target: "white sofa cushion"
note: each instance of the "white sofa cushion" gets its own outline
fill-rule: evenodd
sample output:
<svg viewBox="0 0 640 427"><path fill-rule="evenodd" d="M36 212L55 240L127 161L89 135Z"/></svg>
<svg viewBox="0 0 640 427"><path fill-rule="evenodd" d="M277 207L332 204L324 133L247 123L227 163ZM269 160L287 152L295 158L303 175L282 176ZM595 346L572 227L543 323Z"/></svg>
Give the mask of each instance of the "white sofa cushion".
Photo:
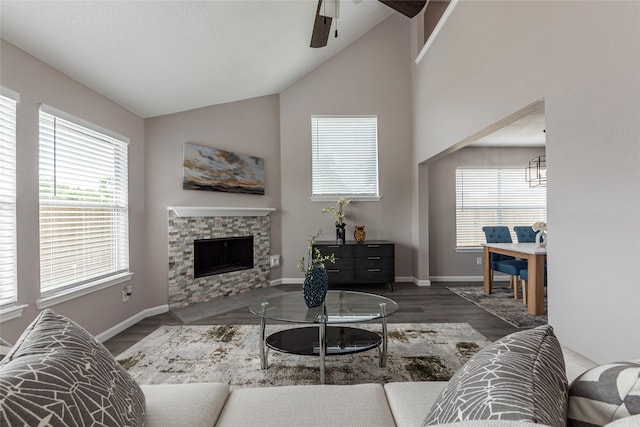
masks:
<svg viewBox="0 0 640 427"><path fill-rule="evenodd" d="M425 381L423 382L397 382L387 383L384 387L388 402L390 407L397 427L417 427L421 426L429 410L435 401L447 384L447 381Z"/></svg>
<svg viewBox="0 0 640 427"><path fill-rule="evenodd" d="M174 384L140 385L146 399L146 406L145 427L209 427L214 426L230 393L229 385L218 383L189 383L185 384Z"/></svg>
<svg viewBox="0 0 640 427"><path fill-rule="evenodd" d="M358 385L304 385L258 388L233 388L216 426L221 427L255 426L268 427L333 427L342 427L346 425L358 427L394 426L394 420L388 405L383 387L379 384L360 384Z"/></svg>

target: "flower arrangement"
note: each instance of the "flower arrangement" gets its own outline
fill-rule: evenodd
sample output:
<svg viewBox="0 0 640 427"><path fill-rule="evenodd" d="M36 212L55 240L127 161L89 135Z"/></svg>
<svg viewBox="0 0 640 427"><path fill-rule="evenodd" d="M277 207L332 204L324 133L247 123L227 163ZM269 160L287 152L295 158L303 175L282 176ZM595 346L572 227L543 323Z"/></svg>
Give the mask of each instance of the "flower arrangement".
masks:
<svg viewBox="0 0 640 427"><path fill-rule="evenodd" d="M545 222L535 222L532 227L534 231L547 231L547 223Z"/></svg>
<svg viewBox="0 0 640 427"><path fill-rule="evenodd" d="M297 264L297 268L308 278L315 267L324 267L324 262L329 261L335 264L335 258L334 254L323 256L318 248L314 248L313 246L316 242L317 237L323 232L320 228L316 235L310 235L308 242L308 258L305 264L305 257L303 256Z"/></svg>
<svg viewBox="0 0 640 427"><path fill-rule="evenodd" d="M344 227L344 223L346 219L346 217L343 211L344 207L348 205L351 201L345 198L339 198L336 204L338 208L334 207L329 207L321 209L323 213L332 213L336 218L336 226Z"/></svg>

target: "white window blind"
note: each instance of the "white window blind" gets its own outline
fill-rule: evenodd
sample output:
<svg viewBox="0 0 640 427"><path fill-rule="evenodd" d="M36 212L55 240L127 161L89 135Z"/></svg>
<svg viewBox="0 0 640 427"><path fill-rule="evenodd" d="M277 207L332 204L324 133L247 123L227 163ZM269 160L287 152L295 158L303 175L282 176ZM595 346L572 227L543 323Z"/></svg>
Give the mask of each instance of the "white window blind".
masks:
<svg viewBox="0 0 640 427"><path fill-rule="evenodd" d="M17 102L5 96L0 96L0 306L15 303L17 299L16 252L16 110Z"/></svg>
<svg viewBox="0 0 640 427"><path fill-rule="evenodd" d="M546 187L530 187L525 178L525 168L481 168L459 167L456 171L456 244L457 248L468 247L477 247L486 242L482 227L501 225L508 226L512 234L513 242L517 241L512 226L522 226L531 225L535 222L546 221Z"/></svg>
<svg viewBox="0 0 640 427"><path fill-rule="evenodd" d="M319 199L335 199L342 196L354 199L379 198L377 122L377 116L312 116L312 198Z"/></svg>
<svg viewBox="0 0 640 427"><path fill-rule="evenodd" d="M39 165L40 233L40 280L41 292L44 296L65 289L88 286L94 282L126 272L129 268L128 235L128 143L96 130L47 112L41 108L40 115L40 161Z"/></svg>

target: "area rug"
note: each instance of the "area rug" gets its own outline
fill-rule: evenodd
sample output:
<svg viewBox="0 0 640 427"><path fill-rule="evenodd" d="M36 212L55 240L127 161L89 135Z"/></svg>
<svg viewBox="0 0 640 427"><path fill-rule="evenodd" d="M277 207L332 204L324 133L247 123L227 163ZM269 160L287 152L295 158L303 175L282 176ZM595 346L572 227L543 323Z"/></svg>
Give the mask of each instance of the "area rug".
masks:
<svg viewBox="0 0 640 427"><path fill-rule="evenodd" d="M315 356L300 356L270 350L268 355L269 367L265 370L260 369L259 346L259 325L184 325L161 327L119 355L117 359L140 384L207 382L221 382L236 386L273 386L299 384L319 384L319 358ZM377 349L350 355L330 356L326 358L326 384L386 383L396 381L448 380L475 352L489 344L489 340L466 323L443 323L439 324L388 324L388 352L387 367L380 368ZM286 328L295 327L291 325L267 325L267 335ZM357 324L361 328L381 333L381 324Z"/></svg>
<svg viewBox="0 0 640 427"><path fill-rule="evenodd" d="M528 314L526 306L521 299L516 300L513 296L513 291L511 288L494 286L490 295L485 295L483 286L461 287L453 287L446 287L452 292L464 298L505 321L518 328L531 328L546 324L548 323L546 315L536 316ZM546 294L545 296L545 313L546 311Z"/></svg>

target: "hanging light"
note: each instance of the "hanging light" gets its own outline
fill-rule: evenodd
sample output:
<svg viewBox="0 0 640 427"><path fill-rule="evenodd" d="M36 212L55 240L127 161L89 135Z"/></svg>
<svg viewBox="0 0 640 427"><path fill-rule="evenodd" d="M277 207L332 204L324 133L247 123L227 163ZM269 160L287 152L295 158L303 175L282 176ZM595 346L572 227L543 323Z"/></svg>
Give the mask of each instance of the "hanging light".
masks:
<svg viewBox="0 0 640 427"><path fill-rule="evenodd" d="M528 167L525 170L526 175L525 177L530 187L542 186L546 186L547 179L546 174L546 155L536 157L529 161Z"/></svg>

